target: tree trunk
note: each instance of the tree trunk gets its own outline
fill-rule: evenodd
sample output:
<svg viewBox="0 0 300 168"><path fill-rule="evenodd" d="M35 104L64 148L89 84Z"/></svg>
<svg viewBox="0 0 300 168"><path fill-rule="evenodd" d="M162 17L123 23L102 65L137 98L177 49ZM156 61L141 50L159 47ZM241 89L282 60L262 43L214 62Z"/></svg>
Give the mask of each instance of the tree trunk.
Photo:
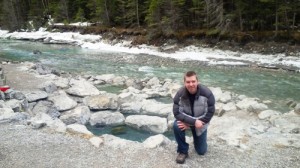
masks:
<svg viewBox="0 0 300 168"><path fill-rule="evenodd" d="M292 30L294 31L295 26L296 14L294 11L293 17L292 26Z"/></svg>
<svg viewBox="0 0 300 168"><path fill-rule="evenodd" d="M275 35L273 36L277 37L278 33L278 11L277 7L278 9L277 5L277 1L276 0L276 4L275 11L276 9L275 13L276 11L275 16Z"/></svg>
<svg viewBox="0 0 300 168"><path fill-rule="evenodd" d="M138 27L140 27L139 16L139 9L138 0L136 0L136 11L137 23Z"/></svg>
<svg viewBox="0 0 300 168"><path fill-rule="evenodd" d="M107 0L105 0L105 11L107 19L108 25L110 25L110 20L108 11L107 6Z"/></svg>
<svg viewBox="0 0 300 168"><path fill-rule="evenodd" d="M241 31L245 30L243 28L243 22L241 10L239 9L238 13L239 11L239 17L240 27L240 31Z"/></svg>

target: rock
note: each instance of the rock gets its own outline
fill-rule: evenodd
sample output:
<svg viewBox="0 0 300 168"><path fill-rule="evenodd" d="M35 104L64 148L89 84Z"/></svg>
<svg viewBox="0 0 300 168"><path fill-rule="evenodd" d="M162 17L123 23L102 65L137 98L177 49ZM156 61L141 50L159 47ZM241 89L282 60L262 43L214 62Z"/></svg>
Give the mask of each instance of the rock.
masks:
<svg viewBox="0 0 300 168"><path fill-rule="evenodd" d="M145 88L141 91L148 96L146 97L148 98L154 98L161 97L165 97L169 96L169 95L168 91L160 86L161 87L153 88Z"/></svg>
<svg viewBox="0 0 300 168"><path fill-rule="evenodd" d="M168 144L169 142L170 144L170 140L168 138L161 134L157 134L159 135L152 136L148 138L143 142L143 146L146 148L151 148L149 149L155 148L160 146L164 146Z"/></svg>
<svg viewBox="0 0 300 168"><path fill-rule="evenodd" d="M72 133L79 134L89 135L93 135L86 127L86 126L79 124L72 124L67 126L67 131Z"/></svg>
<svg viewBox="0 0 300 168"><path fill-rule="evenodd" d="M141 112L142 107L142 103L138 102L132 102L130 103L125 103L121 104L120 108L120 112L124 114L140 114Z"/></svg>
<svg viewBox="0 0 300 168"><path fill-rule="evenodd" d="M118 135L125 134L127 131L125 126L123 125L119 126L117 126L112 128L111 130L111 134L114 135Z"/></svg>
<svg viewBox="0 0 300 168"><path fill-rule="evenodd" d="M11 110L12 108L14 112L18 112L22 111L22 107L20 101L15 99L10 99L12 100L9 100L5 102L6 106L11 108Z"/></svg>
<svg viewBox="0 0 300 168"><path fill-rule="evenodd" d="M259 102L255 101L258 99L254 98L246 98L242 100L238 102L237 102L236 106L238 107L236 108L243 110L241 109L246 109L244 110L248 109L249 106L253 104L257 104Z"/></svg>
<svg viewBox="0 0 300 168"><path fill-rule="evenodd" d="M223 93L222 94L219 100L221 101L219 102L225 103L225 104L229 102L230 100L231 102L232 96L231 98L231 93L227 91L226 91Z"/></svg>
<svg viewBox="0 0 300 168"><path fill-rule="evenodd" d="M15 115L13 110L11 109L13 108L0 108L0 121L8 120L8 121Z"/></svg>
<svg viewBox="0 0 300 168"><path fill-rule="evenodd" d="M263 110L265 111L261 111L258 115L258 118L264 120L269 118L274 115L279 115L280 113L280 112L272 110Z"/></svg>
<svg viewBox="0 0 300 168"><path fill-rule="evenodd" d="M154 87L152 86L160 85L160 82L158 78L156 77L151 78L146 84L146 87L149 88Z"/></svg>
<svg viewBox="0 0 300 168"><path fill-rule="evenodd" d="M132 149L133 145L135 147L140 147L141 145L141 143L134 141L126 140L112 135L106 134L102 135L102 136L104 140L104 145L107 146L111 147L115 149L128 149L128 148Z"/></svg>
<svg viewBox="0 0 300 168"><path fill-rule="evenodd" d="M228 112L237 110L236 106L234 102L230 102L228 103L223 105L222 110L224 110L224 112Z"/></svg>
<svg viewBox="0 0 300 168"><path fill-rule="evenodd" d="M292 132L292 130L299 128L300 128L300 122L299 124L300 118L300 116L296 116L292 117L288 115L281 115L279 116L275 115L270 118L270 121L272 124L274 126L281 129L281 133L288 133Z"/></svg>
<svg viewBox="0 0 300 168"><path fill-rule="evenodd" d="M62 90L55 92L55 94L51 95L48 99L54 103L54 105L52 106L56 107L58 111L65 111L73 108L78 105L77 104L76 101L75 101L68 96L63 90Z"/></svg>
<svg viewBox="0 0 300 168"><path fill-rule="evenodd" d="M45 91L34 91L32 92L25 92L26 100L27 98L28 102L32 102L40 100L45 99L49 96L48 95Z"/></svg>
<svg viewBox="0 0 300 168"><path fill-rule="evenodd" d="M294 111L294 112L300 115L300 103L299 103L295 106Z"/></svg>
<svg viewBox="0 0 300 168"><path fill-rule="evenodd" d="M33 129L39 129L45 126L46 126L46 122L44 121L38 120L40 121L35 121L31 122L31 125Z"/></svg>
<svg viewBox="0 0 300 168"><path fill-rule="evenodd" d="M51 69L48 67L39 63L38 62L35 66L36 71L41 75L51 74L52 73L52 69Z"/></svg>
<svg viewBox="0 0 300 168"><path fill-rule="evenodd" d="M112 83L112 85L117 86L124 86L125 85L125 81L126 81L124 77L116 76L118 77L113 78Z"/></svg>
<svg viewBox="0 0 300 168"><path fill-rule="evenodd" d="M142 90L143 88L142 82L140 80L136 79L132 79L128 78L130 79L126 79L125 84L125 86L135 88L135 89Z"/></svg>
<svg viewBox="0 0 300 168"><path fill-rule="evenodd" d="M98 137L93 137L89 139L90 143L96 147L99 148L100 145L104 143L103 139L102 139Z"/></svg>
<svg viewBox="0 0 300 168"><path fill-rule="evenodd" d="M85 97L83 100L83 103L88 106L91 110L108 110L108 109L112 110L116 110L118 107L118 100L117 95L111 94L107 94L105 95L98 95Z"/></svg>
<svg viewBox="0 0 300 168"><path fill-rule="evenodd" d="M58 90L57 86L52 82L45 84L44 89L46 92L51 94L52 93Z"/></svg>
<svg viewBox="0 0 300 168"><path fill-rule="evenodd" d="M113 74L106 74L102 75L98 75L94 78L98 80L105 81L107 83L112 83L112 82L115 77L115 75Z"/></svg>
<svg viewBox="0 0 300 168"><path fill-rule="evenodd" d="M174 98L177 92L182 86L180 84L174 83L173 84L169 86L169 91L168 91L172 98Z"/></svg>
<svg viewBox="0 0 300 168"><path fill-rule="evenodd" d="M93 85L87 81L83 79L79 80L71 79L70 82L71 87L70 88L66 90L66 92L72 95L78 96L81 97L89 96L94 95L99 95L100 93L100 91Z"/></svg>
<svg viewBox="0 0 300 168"><path fill-rule="evenodd" d="M11 97L13 99L22 100L26 98L26 97L22 92L18 91L14 91Z"/></svg>
<svg viewBox="0 0 300 168"><path fill-rule="evenodd" d="M222 96L222 91L220 87L215 87L217 88L211 87L208 88L212 91L212 92L215 98L215 101L218 102Z"/></svg>
<svg viewBox="0 0 300 168"><path fill-rule="evenodd" d="M53 105L53 103L49 101L38 101L35 105L32 110L33 114L35 114L35 115L39 113L47 113L49 110Z"/></svg>
<svg viewBox="0 0 300 168"><path fill-rule="evenodd" d="M57 78L52 82L59 88L64 89L65 89L69 87L69 80L67 78L63 78L59 77Z"/></svg>
<svg viewBox="0 0 300 168"><path fill-rule="evenodd" d="M116 125L120 125L124 124L125 118L120 112L102 111L94 113L91 116L90 121L89 121L92 126L100 126L111 125L115 126Z"/></svg>
<svg viewBox="0 0 300 168"><path fill-rule="evenodd" d="M136 102L140 102L149 96L145 95L147 94L143 94L128 92L124 92L118 95L118 103L120 104L127 103Z"/></svg>
<svg viewBox="0 0 300 168"><path fill-rule="evenodd" d="M64 112L61 116L60 118L65 124L70 125L68 124L73 124L75 123L85 125L89 120L91 115L90 110L87 106L79 106L69 111Z"/></svg>
<svg viewBox="0 0 300 168"><path fill-rule="evenodd" d="M33 50L33 54L42 54L42 52L38 50Z"/></svg>
<svg viewBox="0 0 300 168"><path fill-rule="evenodd" d="M132 115L127 117L126 117L125 121L126 125L131 126L131 127L145 131L146 131L159 134L167 131L167 122L166 118L163 118L155 116L137 115Z"/></svg>
<svg viewBox="0 0 300 168"><path fill-rule="evenodd" d="M54 119L58 118L61 114L57 109L56 107L50 107L48 111L45 113L52 117L52 119Z"/></svg>
<svg viewBox="0 0 300 168"><path fill-rule="evenodd" d="M162 117L166 117L173 112L173 104L163 104L158 102L154 100L144 100L142 103L142 105L141 114L150 115L158 116Z"/></svg>
<svg viewBox="0 0 300 168"><path fill-rule="evenodd" d="M251 112L258 113L264 110L267 110L268 108L268 106L262 103L254 103L250 105L249 106L247 109L248 112Z"/></svg>
<svg viewBox="0 0 300 168"><path fill-rule="evenodd" d="M52 120L48 122L47 121L47 126L53 130L60 133L65 133L67 128L66 125L67 124L65 124L59 119L55 119L53 120Z"/></svg>

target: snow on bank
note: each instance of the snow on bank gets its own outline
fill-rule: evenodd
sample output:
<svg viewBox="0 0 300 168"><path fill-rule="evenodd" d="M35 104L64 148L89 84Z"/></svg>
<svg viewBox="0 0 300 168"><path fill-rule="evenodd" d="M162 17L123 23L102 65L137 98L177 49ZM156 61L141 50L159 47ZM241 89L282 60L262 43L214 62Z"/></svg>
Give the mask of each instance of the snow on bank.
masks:
<svg viewBox="0 0 300 168"><path fill-rule="evenodd" d="M62 33L56 32L47 32L42 27L39 31L31 32L16 32L10 33L5 30L0 30L0 38L10 39L25 40L39 40L43 41L47 43L61 43L74 44L80 46L84 48L110 52L122 52L136 54L146 54L177 59L183 61L192 60L196 60L200 61L205 62L209 65L231 65L246 66L250 64L262 64L268 66L280 65L285 66L291 66L300 70L300 58L296 57L292 57L286 56L282 54L271 55L253 54L246 54L235 52L230 51L226 51L210 48L202 48L194 46L190 46L182 48L175 52L171 53L161 52L160 48L146 45L132 46L130 41L121 41L114 45L110 44L104 40L102 38L100 35L83 35L79 33L67 32Z"/></svg>

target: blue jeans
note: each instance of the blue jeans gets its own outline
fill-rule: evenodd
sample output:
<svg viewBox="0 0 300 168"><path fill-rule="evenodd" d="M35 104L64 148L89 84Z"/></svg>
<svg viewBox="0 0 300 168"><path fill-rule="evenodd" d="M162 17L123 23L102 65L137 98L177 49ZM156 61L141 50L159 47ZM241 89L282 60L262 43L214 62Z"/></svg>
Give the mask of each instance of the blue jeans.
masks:
<svg viewBox="0 0 300 168"><path fill-rule="evenodd" d="M189 145L190 144L186 143L185 134L185 129L184 131L180 130L177 124L177 120L175 120L173 125L173 129L176 141L178 145L177 150L178 153L183 153L188 154L189 146ZM192 131L194 143L194 147L196 151L199 155L204 155L207 151L207 130L206 130L199 136L196 135L196 132L194 127L190 127L191 131Z"/></svg>

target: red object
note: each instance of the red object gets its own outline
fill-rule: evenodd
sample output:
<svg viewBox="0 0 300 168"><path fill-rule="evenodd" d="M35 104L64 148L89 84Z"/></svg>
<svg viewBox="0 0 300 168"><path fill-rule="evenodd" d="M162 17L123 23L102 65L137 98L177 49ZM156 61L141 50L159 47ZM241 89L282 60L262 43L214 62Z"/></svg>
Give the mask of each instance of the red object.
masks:
<svg viewBox="0 0 300 168"><path fill-rule="evenodd" d="M0 86L0 90L3 92L7 91L7 90L11 88L8 86Z"/></svg>

